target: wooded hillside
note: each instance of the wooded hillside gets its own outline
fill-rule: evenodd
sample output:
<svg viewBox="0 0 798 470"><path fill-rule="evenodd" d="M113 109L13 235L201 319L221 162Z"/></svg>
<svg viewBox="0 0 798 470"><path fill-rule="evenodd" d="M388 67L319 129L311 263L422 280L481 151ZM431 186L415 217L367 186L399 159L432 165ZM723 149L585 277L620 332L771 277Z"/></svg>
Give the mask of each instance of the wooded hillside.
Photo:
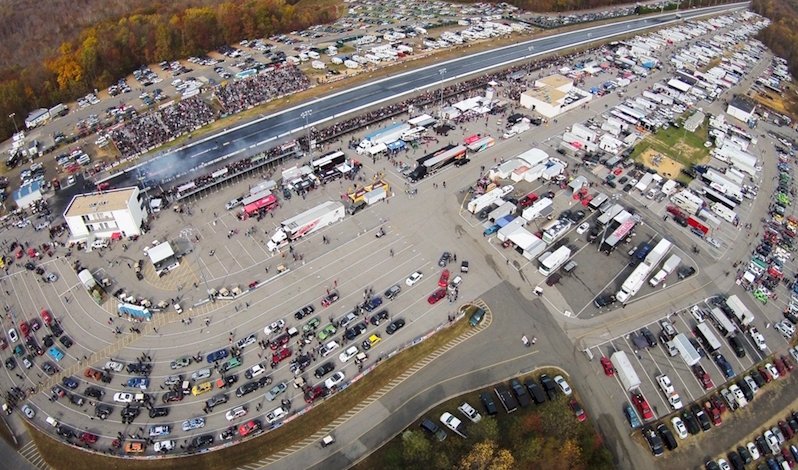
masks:
<svg viewBox="0 0 798 470"><path fill-rule="evenodd" d="M751 10L768 18L772 21L771 25L760 32L758 38L777 55L787 60L789 70L793 77L798 77L798 0L753 0L751 4Z"/></svg>

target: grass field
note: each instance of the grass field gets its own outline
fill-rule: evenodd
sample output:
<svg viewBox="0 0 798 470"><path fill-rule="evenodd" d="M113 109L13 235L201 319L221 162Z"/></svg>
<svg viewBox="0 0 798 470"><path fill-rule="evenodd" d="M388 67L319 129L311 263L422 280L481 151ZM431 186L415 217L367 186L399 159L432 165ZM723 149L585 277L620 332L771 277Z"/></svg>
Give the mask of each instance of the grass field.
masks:
<svg viewBox="0 0 798 470"><path fill-rule="evenodd" d="M567 404L572 398L579 399L575 394L569 398L560 394L553 400L540 405L531 404L510 414L505 412L493 391L493 385L448 399L424 413L406 429L412 431L421 431L420 423L425 416L447 431L447 438L441 443L427 436L435 455L425 467L420 462L411 460L406 451L402 432L359 463L352 470L403 470L409 468L453 468L468 454L475 444L486 439L486 434L480 424L473 424L456 409L461 403L467 402L483 415L483 420L495 420L498 434L492 438L503 448L509 449L515 458L515 465L511 468L582 468L594 470L611 469L611 457L608 450L601 445L602 440L590 422L591 413L598 415L598 411L586 410L588 422L579 423ZM442 413L448 411L465 423L469 439L464 439L442 425L439 419ZM578 453L584 460L580 462L572 461L566 466L560 466L558 453L568 440L575 442L582 449ZM494 417L487 416L478 395L484 392L490 393L500 412ZM527 378L537 379L543 372L552 377L563 373L560 369L546 368L518 378L522 385ZM538 452L527 452L532 448L537 448Z"/></svg>
<svg viewBox="0 0 798 470"><path fill-rule="evenodd" d="M635 145L635 149L630 158L637 160L649 148L669 157L687 168L694 164L706 163L710 158L710 149L703 146L708 139L708 125L706 121L694 132L690 132L683 127L660 130L655 134L650 134L641 142Z"/></svg>
<svg viewBox="0 0 798 470"><path fill-rule="evenodd" d="M442 330L428 339L385 361L364 379L360 380L290 423L270 432L231 447L204 454L179 458L172 458L157 460L142 460L124 459L90 454L63 444L50 436L29 427L30 433L44 459L55 469L71 470L86 468L112 468L116 470L221 470L235 468L268 457L309 437L363 401L418 362L470 328L467 321L463 320L451 327Z"/></svg>

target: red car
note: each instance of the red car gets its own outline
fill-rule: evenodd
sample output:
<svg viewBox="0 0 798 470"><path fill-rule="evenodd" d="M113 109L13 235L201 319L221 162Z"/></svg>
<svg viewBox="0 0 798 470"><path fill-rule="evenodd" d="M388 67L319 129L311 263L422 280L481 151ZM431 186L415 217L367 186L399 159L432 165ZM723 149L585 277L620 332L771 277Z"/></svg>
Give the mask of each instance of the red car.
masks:
<svg viewBox="0 0 798 470"><path fill-rule="evenodd" d="M706 414L709 416L715 426L722 424L721 411L716 407L709 401L707 401L704 406Z"/></svg>
<svg viewBox="0 0 798 470"><path fill-rule="evenodd" d="M641 393L636 393L632 395L632 399L635 405L641 414L644 420L653 419L653 413L649 405Z"/></svg>
<svg viewBox="0 0 798 470"><path fill-rule="evenodd" d="M581 406L576 400L572 400L569 402L569 406L574 413L579 422L585 421L586 417L586 413Z"/></svg>
<svg viewBox="0 0 798 470"><path fill-rule="evenodd" d="M96 443L98 439L98 436L94 434L86 432L81 432L79 436L79 440L84 443L91 444Z"/></svg>
<svg viewBox="0 0 798 470"><path fill-rule="evenodd" d="M522 207L527 207L532 205L539 197L538 195L534 193L530 193L520 199L519 204Z"/></svg>
<svg viewBox="0 0 798 470"><path fill-rule="evenodd" d="M791 371L795 368L794 367L791 360L786 356L781 356L780 360L786 369L787 371Z"/></svg>
<svg viewBox="0 0 798 470"><path fill-rule="evenodd" d="M586 207L587 206L589 205L593 198L593 196L588 196L581 200L582 205Z"/></svg>
<svg viewBox="0 0 798 470"><path fill-rule="evenodd" d="M275 365L286 359L292 355L291 350L287 348L283 348L273 354L271 364Z"/></svg>
<svg viewBox="0 0 798 470"><path fill-rule="evenodd" d="M781 454L784 459L788 464L788 465L791 469L795 464L795 460L793 456L788 448L783 448Z"/></svg>
<svg viewBox="0 0 798 470"><path fill-rule="evenodd" d="M709 375L700 364L695 364L692 368L694 374L701 383L705 390L709 390L714 388L714 384L711 379Z"/></svg>
<svg viewBox="0 0 798 470"><path fill-rule="evenodd" d="M7 347L7 343L4 338L0 338L0 350L5 350Z"/></svg>
<svg viewBox="0 0 798 470"><path fill-rule="evenodd" d="M327 307L338 300L339 296L337 292L333 292L322 299L321 304L323 307Z"/></svg>
<svg viewBox="0 0 798 470"><path fill-rule="evenodd" d="M270 347L272 350L276 350L288 343L291 337L287 334L283 334L273 339L270 343Z"/></svg>
<svg viewBox="0 0 798 470"><path fill-rule="evenodd" d="M242 425L238 429L240 436L245 436L251 433L256 430L258 430L262 427L260 421L252 420Z"/></svg>
<svg viewBox="0 0 798 470"><path fill-rule="evenodd" d="M19 325L20 331L23 337L28 336L28 335L30 331L28 324L25 320L19 323Z"/></svg>
<svg viewBox="0 0 798 470"><path fill-rule="evenodd" d="M779 420L778 425L784 435L785 439L788 440L792 439L794 437L795 433L791 427L784 421L780 421Z"/></svg>
<svg viewBox="0 0 798 470"><path fill-rule="evenodd" d="M316 387L310 387L305 391L304 396L305 401L310 404L314 402L318 398L322 395L323 391L322 387L317 385Z"/></svg>
<svg viewBox="0 0 798 470"><path fill-rule="evenodd" d="M718 396L714 395L713 395L710 399L713 406L714 407L718 409L721 414L725 413L727 410L727 408L725 404Z"/></svg>
<svg viewBox="0 0 798 470"><path fill-rule="evenodd" d="M40 314L42 318L46 325L50 325L52 321L52 318L50 314L47 310L42 310L41 314Z"/></svg>
<svg viewBox="0 0 798 470"><path fill-rule="evenodd" d="M784 377L787 373L787 370L782 361L778 358L776 357L773 362L780 376Z"/></svg>
<svg viewBox="0 0 798 470"><path fill-rule="evenodd" d="M444 289L438 289L429 296L428 301L429 304L434 304L445 297L446 295L446 290Z"/></svg>
<svg viewBox="0 0 798 470"><path fill-rule="evenodd" d="M772 382L773 378L769 372L764 367L760 367L759 366L758 371L763 380L767 383Z"/></svg>
<svg viewBox="0 0 798 470"><path fill-rule="evenodd" d="M616 167L613 171L612 173L617 176L618 176L623 172L623 168L621 167Z"/></svg>
<svg viewBox="0 0 798 470"><path fill-rule="evenodd" d="M449 270L443 270L440 277L439 282L439 286L443 288L447 287L450 275L450 274Z"/></svg>
<svg viewBox="0 0 798 470"><path fill-rule="evenodd" d="M610 358L607 357L603 357L600 361L604 371L605 375L609 376L613 376L615 374L615 370Z"/></svg>

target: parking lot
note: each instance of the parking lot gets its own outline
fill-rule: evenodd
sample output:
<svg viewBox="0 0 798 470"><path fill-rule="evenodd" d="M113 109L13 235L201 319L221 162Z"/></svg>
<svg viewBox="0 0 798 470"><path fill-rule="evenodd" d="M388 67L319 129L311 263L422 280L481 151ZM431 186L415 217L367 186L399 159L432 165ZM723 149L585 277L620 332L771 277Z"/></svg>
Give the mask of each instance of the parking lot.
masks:
<svg viewBox="0 0 798 470"><path fill-rule="evenodd" d="M697 323L696 318L690 312L694 306L690 306L645 325L657 338L658 344L642 347L635 344L634 338L640 334L640 329L628 333L589 348L595 359L591 362L597 374L603 380L612 380L615 384L607 390L617 404L616 411L621 414L623 403L632 404L631 397L617 378L605 378L599 358L609 357L616 351L625 351L641 381L640 390L650 405L654 415L652 421L661 420L673 412L656 381L657 377L664 374L669 377L681 399L683 404L687 407L696 400L703 407L703 397L708 394L715 394L728 385L724 372L713 358L719 351L731 364L735 375L733 380L737 382L743 373L775 351L782 351L790 344L782 335L772 329L757 325L759 330L765 337L767 348L761 352L755 345L748 334L737 333L745 348L745 357L739 358L732 349L720 329L714 325L708 314L705 324L709 326L721 344L721 348L715 353L699 350L701 357L700 364L710 376L713 386L706 390L692 370L679 355L670 356L664 346L660 337L662 330L659 321L668 320L676 330L697 341L694 331ZM713 308L712 299L694 305L707 313Z"/></svg>

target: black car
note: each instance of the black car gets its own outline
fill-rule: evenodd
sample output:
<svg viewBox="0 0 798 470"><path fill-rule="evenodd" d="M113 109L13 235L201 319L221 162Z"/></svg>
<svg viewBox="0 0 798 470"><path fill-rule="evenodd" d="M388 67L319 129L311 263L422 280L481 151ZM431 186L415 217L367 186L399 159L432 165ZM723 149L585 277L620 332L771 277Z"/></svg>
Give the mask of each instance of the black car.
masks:
<svg viewBox="0 0 798 470"><path fill-rule="evenodd" d="M640 330L640 332L643 336L650 347L656 347L658 343L656 338L650 330L646 327L645 327Z"/></svg>
<svg viewBox="0 0 798 470"><path fill-rule="evenodd" d="M380 321L386 320L389 319L389 315L387 311L387 310L384 309L370 317L369 321L372 325L377 326L379 325Z"/></svg>
<svg viewBox="0 0 798 470"><path fill-rule="evenodd" d="M221 386L225 388L228 388L234 385L238 380L238 375L236 374L230 374L232 375L227 375L222 377L221 382L222 380Z"/></svg>
<svg viewBox="0 0 798 470"><path fill-rule="evenodd" d="M745 466L743 460L738 453L734 451L731 451L727 454L732 467L735 470L744 470Z"/></svg>
<svg viewBox="0 0 798 470"><path fill-rule="evenodd" d="M5 362L5 365L8 370L14 370L16 367L16 361L13 357L9 357Z"/></svg>
<svg viewBox="0 0 798 470"><path fill-rule="evenodd" d="M254 382L249 382L239 387L236 391L236 396L240 398L246 395L255 391L260 388L260 386L257 381L252 381Z"/></svg>
<svg viewBox="0 0 798 470"><path fill-rule="evenodd" d="M101 389L98 387L92 386L88 386L84 393L84 394L89 397L97 399L101 399L105 392Z"/></svg>
<svg viewBox="0 0 798 470"><path fill-rule="evenodd" d="M490 393L485 392L480 395L480 399L485 409L486 413L491 416L498 414L498 410L492 397Z"/></svg>
<svg viewBox="0 0 798 470"><path fill-rule="evenodd" d="M141 410L138 406L127 406L121 410L122 420L123 424L128 424L132 423L135 418L139 415Z"/></svg>
<svg viewBox="0 0 798 470"><path fill-rule="evenodd" d="M737 453L738 453L745 464L750 464L753 460L751 455L750 453L745 446L738 446L737 449Z"/></svg>
<svg viewBox="0 0 798 470"><path fill-rule="evenodd" d="M51 375L55 374L59 370L55 365L48 361L42 364L42 368L47 375Z"/></svg>
<svg viewBox="0 0 798 470"><path fill-rule="evenodd" d="M699 422L701 428L705 433L711 429L711 423L709 418L706 413L701 406L697 404L693 404L691 410L695 417Z"/></svg>
<svg viewBox="0 0 798 470"><path fill-rule="evenodd" d="M294 315L297 320L300 320L307 316L312 314L315 310L313 306L311 305L307 305L295 313Z"/></svg>
<svg viewBox="0 0 798 470"><path fill-rule="evenodd" d="M57 429L56 430L57 434L65 438L65 439L69 439L75 437L75 432L66 426L60 425L55 428Z"/></svg>
<svg viewBox="0 0 798 470"><path fill-rule="evenodd" d="M205 406L212 411L214 407L220 404L228 403L229 397L225 394L219 394L212 397L206 401Z"/></svg>
<svg viewBox="0 0 798 470"><path fill-rule="evenodd" d="M604 307L610 305L616 301L616 297L612 294L604 293L597 297L594 301L594 305L598 308Z"/></svg>
<svg viewBox="0 0 798 470"><path fill-rule="evenodd" d="M331 372L335 369L335 363L332 361L325 363L316 369L314 376L318 379L322 378L327 374Z"/></svg>
<svg viewBox="0 0 798 470"><path fill-rule="evenodd" d="M128 373L133 374L145 375L149 375L152 369L152 365L148 363L143 363L139 364L135 363L131 363L126 366Z"/></svg>
<svg viewBox="0 0 798 470"><path fill-rule="evenodd" d="M541 374L539 378L540 383L544 390L545 390L549 400L553 400L557 397L557 392L553 380L546 374Z"/></svg>
<svg viewBox="0 0 798 470"><path fill-rule="evenodd" d="M569 219L572 213L573 212L569 209L566 209L559 215L558 219L562 220L567 219Z"/></svg>
<svg viewBox="0 0 798 470"><path fill-rule="evenodd" d="M49 347L48 348L54 345L53 335L47 335L43 337L42 341L45 347Z"/></svg>
<svg viewBox="0 0 798 470"><path fill-rule="evenodd" d="M284 188L283 192L283 196L285 200L290 200L292 196L292 195L291 191L287 188Z"/></svg>
<svg viewBox="0 0 798 470"><path fill-rule="evenodd" d="M95 407L95 416L104 421L113 411L113 407L109 405L100 403Z"/></svg>
<svg viewBox="0 0 798 470"><path fill-rule="evenodd" d="M209 446L213 443L214 439L213 435L202 435L194 438L191 442L191 447L197 448Z"/></svg>
<svg viewBox="0 0 798 470"><path fill-rule="evenodd" d="M690 434L695 435L699 434L701 431L698 421L694 415L691 411L685 409L682 414L682 419L687 429Z"/></svg>
<svg viewBox="0 0 798 470"><path fill-rule="evenodd" d="M151 408L149 411L149 417L151 418L162 417L168 416L169 412L169 408L167 407L159 407L155 408Z"/></svg>
<svg viewBox="0 0 798 470"><path fill-rule="evenodd" d="M67 336L62 336L59 338L59 342L66 348L71 348L72 345L73 347L74 342Z"/></svg>
<svg viewBox="0 0 798 470"><path fill-rule="evenodd" d="M531 402L529 395L527 392L517 379L513 379L510 383L511 388L521 407L527 407Z"/></svg>
<svg viewBox="0 0 798 470"><path fill-rule="evenodd" d="M172 390L166 393L165 393L162 399L163 403L168 403L176 401L181 401L183 398L183 394L181 390Z"/></svg>
<svg viewBox="0 0 798 470"><path fill-rule="evenodd" d="M457 159L454 163L456 167L459 167L467 164L470 163L471 160L468 158L462 158L461 159Z"/></svg>
<svg viewBox="0 0 798 470"><path fill-rule="evenodd" d="M57 321L53 320L50 325L48 325L52 333L55 337L60 337L64 332L62 328L60 326Z"/></svg>
<svg viewBox="0 0 798 470"><path fill-rule="evenodd" d="M345 335L346 339L351 341L352 340L367 330L367 325L363 322L359 322L346 330Z"/></svg>
<svg viewBox="0 0 798 470"><path fill-rule="evenodd" d="M673 450L677 448L678 444L676 440L668 427L663 422L657 426L657 430L661 437L665 445L669 450Z"/></svg>
<svg viewBox="0 0 798 470"><path fill-rule="evenodd" d="M404 326L405 326L405 321L402 319L397 319L392 322L386 327L386 333L390 335L392 335L393 334Z"/></svg>
<svg viewBox="0 0 798 470"><path fill-rule="evenodd" d="M452 255L448 252L444 252L440 258L438 264L441 267L445 267L448 263Z"/></svg>
<svg viewBox="0 0 798 470"><path fill-rule="evenodd" d="M664 449L660 438L650 427L646 426L643 430L643 434L650 447L651 450L654 456L659 456L664 453Z"/></svg>
<svg viewBox="0 0 798 470"><path fill-rule="evenodd" d="M754 442L760 454L760 455L764 456L772 453L766 441L762 435L757 435Z"/></svg>
<svg viewBox="0 0 798 470"><path fill-rule="evenodd" d="M79 395L75 394L70 394L69 398L71 403L79 407L84 405L85 401L83 397Z"/></svg>
<svg viewBox="0 0 798 470"><path fill-rule="evenodd" d="M260 388L263 388L271 384L273 380L271 376L264 376L257 379L256 382Z"/></svg>
<svg viewBox="0 0 798 470"><path fill-rule="evenodd" d="M580 210L572 214L569 218L570 221L575 224L577 223L585 217L585 212Z"/></svg>
<svg viewBox="0 0 798 470"><path fill-rule="evenodd" d="M695 269L691 266L690 266L679 269L678 274L679 279L685 279L691 276L696 273Z"/></svg>
<svg viewBox="0 0 798 470"><path fill-rule="evenodd" d="M633 187L633 185L628 183L623 186L622 191L627 192L629 192Z"/></svg>

